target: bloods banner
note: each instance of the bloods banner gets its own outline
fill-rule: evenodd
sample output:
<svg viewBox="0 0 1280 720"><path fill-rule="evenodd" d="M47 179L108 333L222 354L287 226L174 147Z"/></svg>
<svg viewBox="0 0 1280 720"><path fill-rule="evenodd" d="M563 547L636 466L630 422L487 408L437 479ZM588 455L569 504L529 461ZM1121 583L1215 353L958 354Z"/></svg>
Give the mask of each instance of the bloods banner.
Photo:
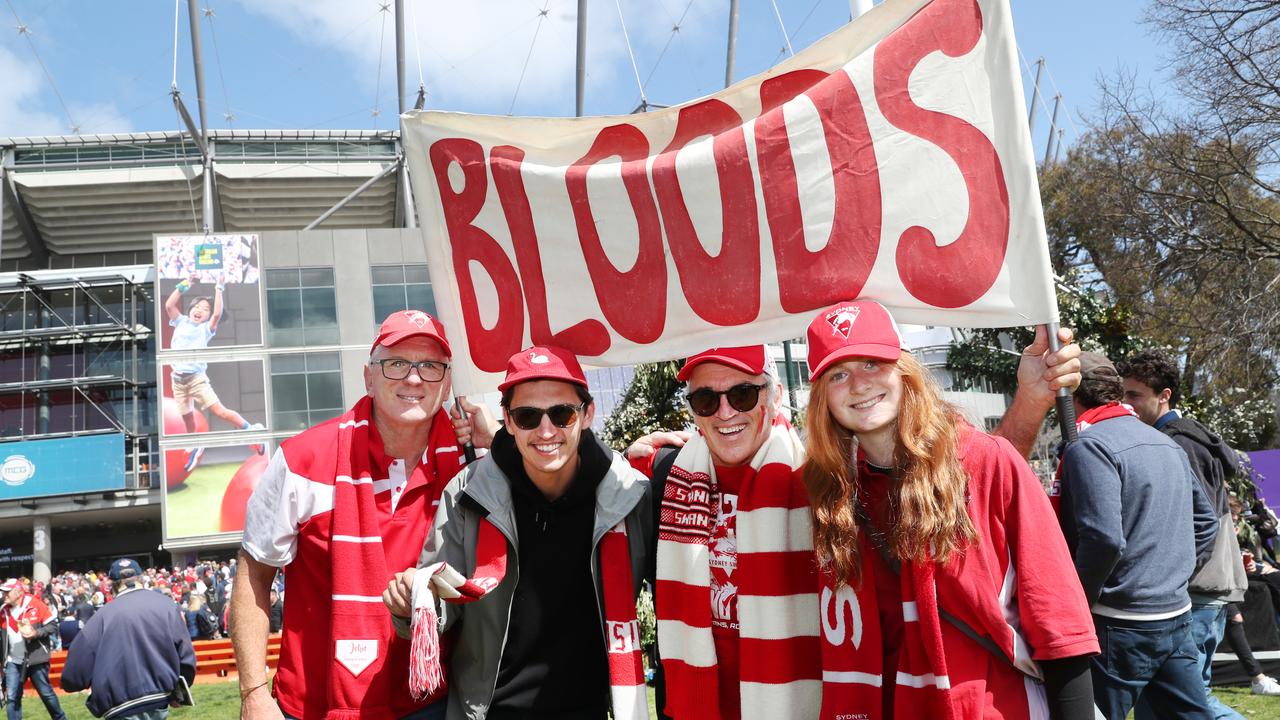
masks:
<svg viewBox="0 0 1280 720"><path fill-rule="evenodd" d="M451 337L459 393L490 389L511 354L531 344L556 344L599 366L678 358L711 347L763 342L801 336L815 309L859 296L880 300L903 322L960 326L1013 326L1055 321L1057 314L1008 0L888 0L776 68L706 98L645 115L561 119L513 118L419 111L403 116L404 135L439 313Z"/></svg>

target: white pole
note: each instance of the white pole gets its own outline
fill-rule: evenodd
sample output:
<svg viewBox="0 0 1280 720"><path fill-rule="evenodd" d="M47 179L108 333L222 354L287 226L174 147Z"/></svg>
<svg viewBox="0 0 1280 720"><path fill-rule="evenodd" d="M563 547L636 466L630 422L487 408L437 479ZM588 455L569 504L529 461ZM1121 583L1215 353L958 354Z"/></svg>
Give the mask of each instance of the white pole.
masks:
<svg viewBox="0 0 1280 720"><path fill-rule="evenodd" d="M873 0L850 0L850 7L851 19L856 19L870 10L873 6Z"/></svg>

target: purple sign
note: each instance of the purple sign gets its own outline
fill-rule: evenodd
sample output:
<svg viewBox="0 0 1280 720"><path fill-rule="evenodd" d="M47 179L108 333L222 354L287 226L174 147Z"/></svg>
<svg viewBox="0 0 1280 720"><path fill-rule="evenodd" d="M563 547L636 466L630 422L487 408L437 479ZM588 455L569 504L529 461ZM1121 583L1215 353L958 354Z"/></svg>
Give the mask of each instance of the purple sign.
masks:
<svg viewBox="0 0 1280 720"><path fill-rule="evenodd" d="M1273 507L1280 507L1280 449L1270 449L1272 450L1254 451L1247 453L1252 463L1255 473L1254 479L1258 486L1260 495L1267 499L1267 505Z"/></svg>

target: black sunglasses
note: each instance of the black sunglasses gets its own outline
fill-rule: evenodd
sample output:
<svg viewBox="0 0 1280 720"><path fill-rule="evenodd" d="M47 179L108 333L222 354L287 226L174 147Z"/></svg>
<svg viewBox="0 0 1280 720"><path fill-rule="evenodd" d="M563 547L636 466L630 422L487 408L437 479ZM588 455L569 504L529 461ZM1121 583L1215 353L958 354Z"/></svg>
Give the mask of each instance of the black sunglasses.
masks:
<svg viewBox="0 0 1280 720"><path fill-rule="evenodd" d="M758 384L742 383L722 391L718 391L703 387L686 394L685 398L692 412L696 415L702 417L709 417L716 414L720 407L720 396L726 396L730 406L738 412L749 412L757 406L761 390L767 388L768 384Z"/></svg>
<svg viewBox="0 0 1280 720"><path fill-rule="evenodd" d="M579 412L585 407L585 403L576 405L566 404L559 404L546 408L541 408L526 406L507 409L507 415L517 427L523 430L534 430L540 426L543 415L547 415L555 426L564 428L577 423Z"/></svg>

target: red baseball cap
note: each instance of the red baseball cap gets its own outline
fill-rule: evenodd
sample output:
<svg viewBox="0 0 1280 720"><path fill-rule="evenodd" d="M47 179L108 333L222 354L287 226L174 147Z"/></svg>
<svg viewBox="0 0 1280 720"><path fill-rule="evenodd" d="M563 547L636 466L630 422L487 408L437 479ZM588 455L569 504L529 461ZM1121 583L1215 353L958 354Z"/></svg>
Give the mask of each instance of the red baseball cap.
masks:
<svg viewBox="0 0 1280 720"><path fill-rule="evenodd" d="M391 313L383 322L371 347L371 353L380 345L390 347L412 337L423 337L437 341L441 346L447 356L451 356L451 349L445 335L444 328L437 319L420 310L405 310Z"/></svg>
<svg viewBox="0 0 1280 720"><path fill-rule="evenodd" d="M808 361L811 382L833 364L852 357L864 357L895 363L906 346L892 316L886 308L874 301L859 300L840 303L819 313L810 324L807 331Z"/></svg>
<svg viewBox="0 0 1280 720"><path fill-rule="evenodd" d="M522 382L538 379L548 379L564 381L587 387L585 375L575 355L564 349L548 346L534 346L513 354L508 362L505 379L498 387L499 392L504 392L509 388Z"/></svg>
<svg viewBox="0 0 1280 720"><path fill-rule="evenodd" d="M767 349L762 345L721 348L713 348L687 358L684 365L677 374L677 381L686 382L696 366L709 362L721 364L751 375L759 375L764 373L768 363Z"/></svg>
<svg viewBox="0 0 1280 720"><path fill-rule="evenodd" d="M11 578L4 581L0 586L0 593L7 593L17 587L21 587L21 582L15 578Z"/></svg>

